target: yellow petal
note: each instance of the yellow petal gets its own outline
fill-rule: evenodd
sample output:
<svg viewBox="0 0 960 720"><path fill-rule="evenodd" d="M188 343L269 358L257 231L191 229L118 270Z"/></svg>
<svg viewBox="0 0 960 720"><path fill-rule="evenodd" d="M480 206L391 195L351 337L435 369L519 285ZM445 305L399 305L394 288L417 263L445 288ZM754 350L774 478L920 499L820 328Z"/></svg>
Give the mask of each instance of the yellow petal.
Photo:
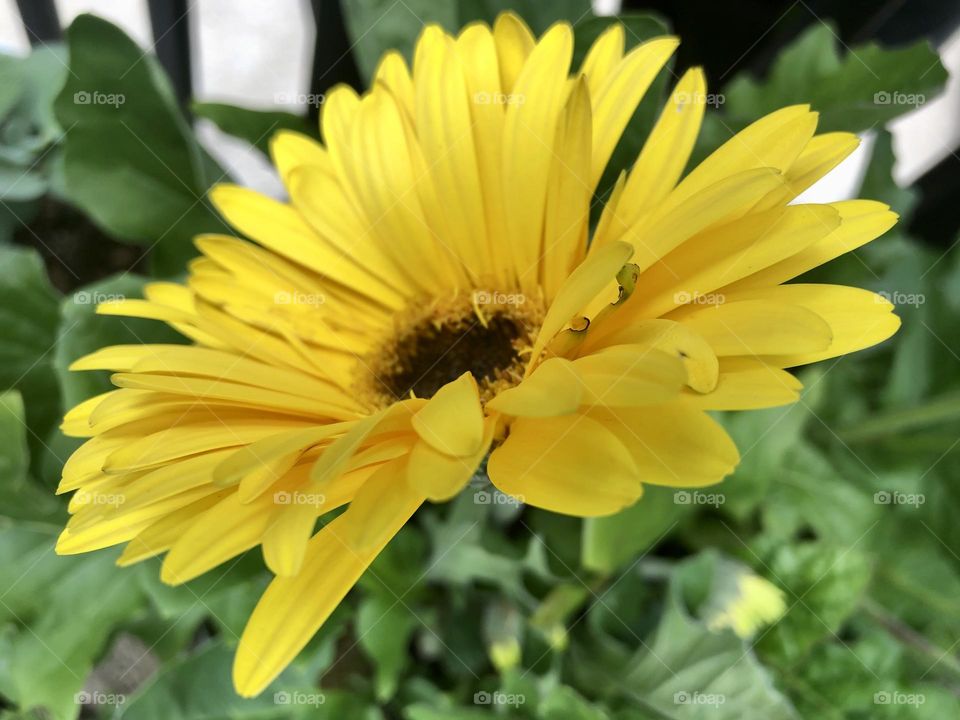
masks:
<svg viewBox="0 0 960 720"><path fill-rule="evenodd" d="M686 372L686 382L693 389L699 392L710 392L717 384L719 369L717 357L709 343L702 337L681 323L662 319L653 319L630 324L602 337L601 341L596 343L591 340L589 332L583 348L596 348L620 345L635 345L659 350L680 359Z"/></svg>
<svg viewBox="0 0 960 720"><path fill-rule="evenodd" d="M854 250L877 238L896 224L899 216L882 203L866 200L849 200L828 205L839 213L840 225L829 234L808 246L802 246L796 253L725 288L726 292L749 288L763 287L780 284L846 253Z"/></svg>
<svg viewBox="0 0 960 720"><path fill-rule="evenodd" d="M623 56L625 41L624 27L620 22L614 22L599 36L585 56L580 72L585 77L589 87L589 96L595 98L599 96L599 92L621 60Z"/></svg>
<svg viewBox="0 0 960 720"><path fill-rule="evenodd" d="M695 310L683 316L680 320L688 329L702 336L711 346L717 356L764 355L814 352L823 350L830 346L832 335L830 326L816 313L802 306L757 299L731 301Z"/></svg>
<svg viewBox="0 0 960 720"><path fill-rule="evenodd" d="M721 364L721 370L716 388L707 394L688 393L685 400L691 406L704 410L748 410L766 408L789 404L797 401L802 385L792 374L754 358L724 358Z"/></svg>
<svg viewBox="0 0 960 720"><path fill-rule="evenodd" d="M686 373L679 358L649 347L623 345L609 348L577 359L574 364L584 386L583 401L584 405L627 406L660 404L677 396L686 380Z"/></svg>
<svg viewBox="0 0 960 720"><path fill-rule="evenodd" d="M292 576L297 574L302 566L308 543L316 523L317 507L306 503L292 503L279 509L272 523L265 531L262 538L262 549L265 563L276 576Z"/></svg>
<svg viewBox="0 0 960 720"><path fill-rule="evenodd" d="M539 332L532 351L531 363L537 360L544 347L573 317L589 303L612 281L623 266L631 257L633 250L627 243L612 242L592 254L572 272L558 292L557 296L547 312Z"/></svg>
<svg viewBox="0 0 960 720"><path fill-rule="evenodd" d="M733 470L740 459L736 446L723 429L705 413L679 401L659 406L635 408L593 408L588 415L615 435L629 450L637 469L637 476L640 482L677 487L699 487L716 483Z"/></svg>
<svg viewBox="0 0 960 720"><path fill-rule="evenodd" d="M483 414L476 381L468 371L454 381L443 386L412 418L412 425L422 440L438 451L456 457L467 457L476 453L483 440Z"/></svg>
<svg viewBox="0 0 960 720"><path fill-rule="evenodd" d="M456 457L437 451L425 441L418 441L411 450L407 466L407 482L413 489L433 502L445 502L458 493L470 480L489 448L493 438L496 422L492 417L485 420L485 429L483 442L474 455L469 457Z"/></svg>
<svg viewBox="0 0 960 720"><path fill-rule="evenodd" d="M526 503L559 513L584 517L612 514L635 502L642 492L636 466L624 444L612 433L595 421L583 415L567 415L553 418L521 418L514 422L504 443L493 451L488 462L488 470L491 480L498 489Z"/></svg>
<svg viewBox="0 0 960 720"><path fill-rule="evenodd" d="M508 415L522 417L548 417L573 413L580 406L583 390L578 373L572 362L563 358L548 358L534 369L532 373L518 385L504 390L487 403L487 407Z"/></svg>
<svg viewBox="0 0 960 720"><path fill-rule="evenodd" d="M349 535L352 521L345 512L323 529L309 542L299 574L291 577L279 577L273 580L256 606L241 637L234 661L233 680L237 692L244 697L256 696L286 667L310 640L388 541L412 515L419 503L411 502L388 520L382 532L383 542L379 545L357 553L342 538Z"/></svg>
<svg viewBox="0 0 960 720"><path fill-rule="evenodd" d="M621 202L618 208L618 214L627 227L636 221L644 211L667 196L673 189L686 166L699 132L706 105L706 86L704 72L699 68L690 68L679 81L643 147L629 175Z"/></svg>
<svg viewBox="0 0 960 720"><path fill-rule="evenodd" d="M793 303L818 316L830 328L831 340L829 346L818 351L776 353L776 357L766 357L766 361L784 367L791 367L854 352L882 342L892 336L900 326L900 319L892 313L893 305L882 296L867 290L835 285L789 284L775 287L741 291L730 296L738 302L783 302Z"/></svg>
<svg viewBox="0 0 960 720"><path fill-rule="evenodd" d="M674 37L661 37L644 42L630 51L613 70L594 100L592 169L590 179L591 188L596 187L614 149L642 97L679 44L679 40Z"/></svg>
<svg viewBox="0 0 960 720"><path fill-rule="evenodd" d="M493 31L497 54L500 77L500 84L503 92L507 94L512 92L514 85L535 45L535 39L524 21L516 14L508 11L498 15L494 24Z"/></svg>

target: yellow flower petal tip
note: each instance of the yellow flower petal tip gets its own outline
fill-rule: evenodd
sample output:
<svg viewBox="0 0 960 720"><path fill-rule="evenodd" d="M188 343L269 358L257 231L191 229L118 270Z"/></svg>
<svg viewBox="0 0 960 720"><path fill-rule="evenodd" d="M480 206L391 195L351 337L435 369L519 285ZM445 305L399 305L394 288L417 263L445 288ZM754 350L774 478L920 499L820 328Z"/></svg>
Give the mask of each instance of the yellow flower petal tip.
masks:
<svg viewBox="0 0 960 720"><path fill-rule="evenodd" d="M371 89L362 96L342 84L328 91L321 116L323 143L283 130L270 139L271 155L290 198L283 202L226 182L209 190L209 201L237 233L200 235L187 282L149 284L144 299L107 298L97 313L162 321L184 336L186 344L112 346L75 361L71 369L109 371L116 389L80 404L64 418L63 431L86 440L66 463L58 492L76 492L56 552L69 555L123 544L122 566L162 555L162 581L182 583L258 547L274 577L250 619L237 651L233 677L239 694L256 696L293 660L382 549L424 501L445 502L462 490L486 457L492 483L523 503L578 517L608 515L640 501L646 483L683 488L713 485L732 472L740 458L732 440L708 412L759 409L797 401L799 385L786 369L865 348L892 336L901 321L867 290L789 281L880 236L898 219L883 203L857 200L797 206L793 200L851 152L859 140L847 133L816 134L817 115L806 104L784 108L752 123L690 171L686 171L707 107L705 74L697 67L682 74L630 171L622 170L594 228L591 199L634 110L676 50L678 37L655 38L624 52L624 31L615 25L600 35L580 67L572 67L573 32L560 22L537 39L519 16L507 11L489 27L475 23L455 38L434 25L423 30L411 66L395 51L384 56ZM724 623L742 630L779 613L776 593L747 581ZM495 651L498 665L515 662L517 647ZM345 507L317 533L318 518Z"/></svg>

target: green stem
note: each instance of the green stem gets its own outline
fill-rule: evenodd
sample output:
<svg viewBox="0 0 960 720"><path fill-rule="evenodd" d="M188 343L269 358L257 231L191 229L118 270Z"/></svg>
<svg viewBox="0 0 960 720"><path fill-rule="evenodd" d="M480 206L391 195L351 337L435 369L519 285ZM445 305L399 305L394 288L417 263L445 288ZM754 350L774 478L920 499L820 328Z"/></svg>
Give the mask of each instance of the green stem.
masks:
<svg viewBox="0 0 960 720"><path fill-rule="evenodd" d="M938 665L946 668L960 678L960 661L952 654L936 645L926 637L918 632L871 599L867 598L863 602L863 608L868 616L878 623L887 633L915 652L932 660L934 665Z"/></svg>
<svg viewBox="0 0 960 720"><path fill-rule="evenodd" d="M920 406L886 413L861 422L857 426L842 431L838 434L845 442L867 442L886 437L892 434L953 420L960 420L960 393L950 393L934 399Z"/></svg>

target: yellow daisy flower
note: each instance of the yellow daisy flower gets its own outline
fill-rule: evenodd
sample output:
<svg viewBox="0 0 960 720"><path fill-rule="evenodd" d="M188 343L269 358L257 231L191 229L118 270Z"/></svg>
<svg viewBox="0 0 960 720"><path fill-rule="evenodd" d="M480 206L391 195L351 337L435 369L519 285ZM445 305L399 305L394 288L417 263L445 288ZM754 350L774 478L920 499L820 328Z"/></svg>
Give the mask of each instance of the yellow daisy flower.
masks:
<svg viewBox="0 0 960 720"><path fill-rule="evenodd" d="M844 133L815 134L818 116L806 106L791 106L754 122L684 177L704 111L706 87L701 69L690 69L678 82L631 171L620 177L591 234L589 218L593 192L635 107L678 45L676 37L657 37L625 53L623 27L614 23L572 72L573 29L560 22L537 40L519 18L507 12L492 27L473 23L455 37L428 26L417 43L412 73L399 53L386 53L365 96L341 86L328 93L322 115L323 144L283 131L272 140L272 157L290 196L284 203L229 184L214 188L210 197L228 223L250 241L223 235L201 236L186 284L154 283L144 298L105 303L99 313L164 320L193 344L107 347L75 362L74 370L111 369L116 389L70 410L62 427L67 434L90 438L66 463L59 492L77 491L57 552L78 553L125 543L121 566L164 553L162 580L181 584L258 545L274 578L251 616L237 651L233 678L241 695L257 695L295 657L389 541L425 501L446 501L463 489L485 457L492 484L529 504L579 517L612 514L640 499L643 483L695 488L718 482L739 462L736 447L707 411L761 408L795 402L800 384L783 369L855 351L888 338L900 324L888 302L862 289L785 282L880 235L897 220L884 204L860 200L820 205L788 203L855 149L857 137ZM344 505L347 509L314 533L318 517ZM90 502L99 492L123 499L113 504Z"/></svg>

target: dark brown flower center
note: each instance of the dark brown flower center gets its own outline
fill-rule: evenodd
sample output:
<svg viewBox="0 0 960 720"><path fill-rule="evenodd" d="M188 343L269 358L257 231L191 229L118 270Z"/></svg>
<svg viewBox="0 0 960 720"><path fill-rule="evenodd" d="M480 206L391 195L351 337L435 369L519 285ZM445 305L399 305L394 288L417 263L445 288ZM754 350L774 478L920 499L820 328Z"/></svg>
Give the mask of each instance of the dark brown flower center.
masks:
<svg viewBox="0 0 960 720"><path fill-rule="evenodd" d="M374 393L378 398L375 404L382 406L408 397L430 398L442 387L467 372L471 373L479 385L482 399L486 400L502 387L514 384L522 378L524 363L523 355L531 346L540 320L539 313L529 306L496 304L478 305L460 300L438 307L434 306L400 319L392 336L372 359L368 369L372 371Z"/></svg>

